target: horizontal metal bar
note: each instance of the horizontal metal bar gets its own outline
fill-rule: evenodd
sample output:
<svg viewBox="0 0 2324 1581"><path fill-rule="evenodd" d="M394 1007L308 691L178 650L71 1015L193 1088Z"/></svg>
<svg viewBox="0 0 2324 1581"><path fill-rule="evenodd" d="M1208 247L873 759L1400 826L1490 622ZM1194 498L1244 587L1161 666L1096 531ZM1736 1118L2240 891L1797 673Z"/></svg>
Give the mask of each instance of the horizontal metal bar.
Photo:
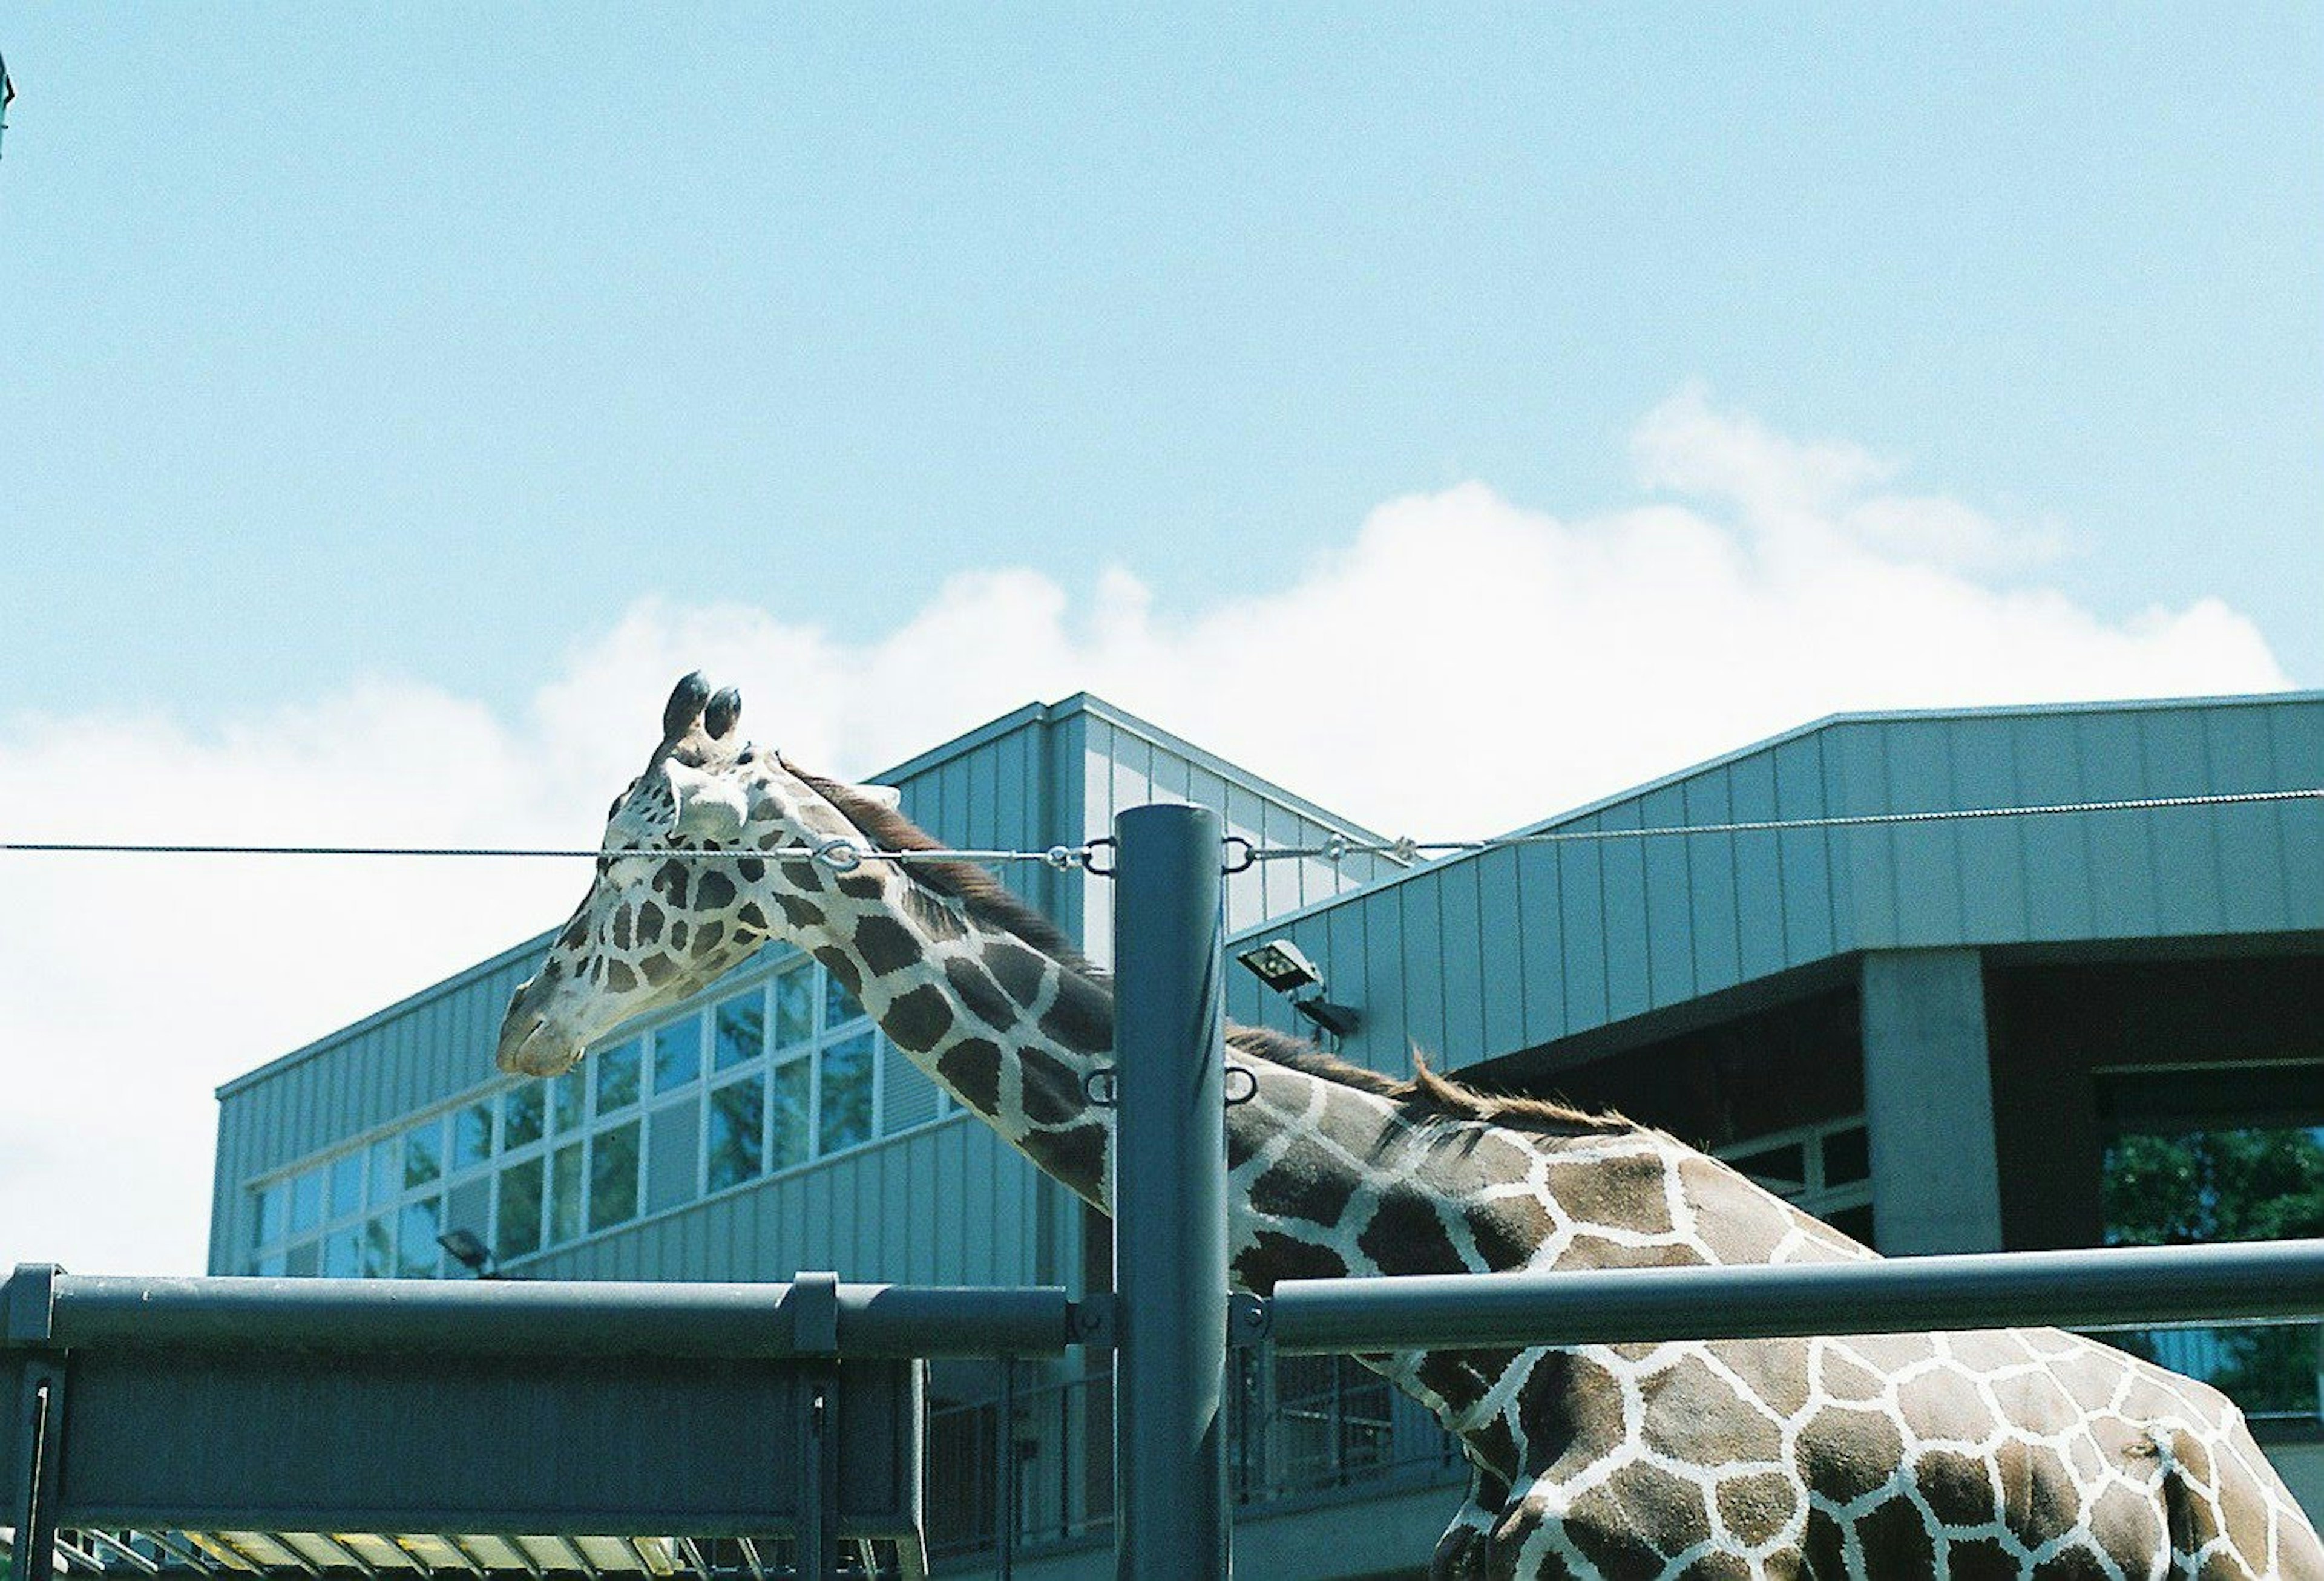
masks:
<svg viewBox="0 0 2324 1581"><path fill-rule="evenodd" d="M796 1344L787 1284L506 1282L451 1282L222 1277L163 1278L55 1275L47 1347L61 1349L115 1347L337 1351L408 1349L476 1355L618 1356L770 1358L822 1353ZM1058 1355L1074 1339L1072 1304L1059 1287L1001 1289L859 1284L838 1285L837 1356L872 1358Z"/></svg>
<svg viewBox="0 0 2324 1581"><path fill-rule="evenodd" d="M2324 1239L2283 1242L1916 1257L1838 1264L1674 1268L1298 1281L1278 1284L1270 1302L1240 1305L1232 1328L1245 1341L1267 1340L1286 1353L1366 1353L1465 1346L1557 1345L2044 1326L2094 1328L2304 1318L2324 1314Z"/></svg>

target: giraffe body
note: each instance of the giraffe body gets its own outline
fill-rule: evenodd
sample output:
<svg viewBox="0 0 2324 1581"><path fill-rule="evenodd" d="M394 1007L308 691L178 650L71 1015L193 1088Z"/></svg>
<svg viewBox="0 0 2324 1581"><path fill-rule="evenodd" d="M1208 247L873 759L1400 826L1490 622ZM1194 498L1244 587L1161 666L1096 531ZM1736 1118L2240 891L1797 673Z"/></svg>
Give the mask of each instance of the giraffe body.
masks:
<svg viewBox="0 0 2324 1581"><path fill-rule="evenodd" d="M1535 1577L2267 1576L2324 1581L2324 1549L2223 1396L2083 1337L2032 1331L1412 1353L1361 1358L1438 1415L1471 1466L1471 1489L1434 1556L1434 1576ZM621 1022L702 988L774 936L805 947L854 993L895 1044L1032 1161L1102 1210L1107 1203L1111 1111L1089 1102L1084 1080L1111 1058L1111 997L1103 977L981 871L877 860L835 874L811 854L831 839L899 849L933 844L874 795L802 773L733 737L739 702L688 677L673 695L655 757L614 807L592 891L508 1011L499 1055L503 1068L553 1075ZM1270 1033L1231 1028L1230 1056L1254 1072L1255 1097L1227 1110L1231 1273L1238 1287L1264 1294L1283 1278L1864 1259L1875 1255L1676 1140L1613 1117L1475 1094L1427 1072L1397 1082ZM672 858L671 847L719 851L717 861Z"/></svg>

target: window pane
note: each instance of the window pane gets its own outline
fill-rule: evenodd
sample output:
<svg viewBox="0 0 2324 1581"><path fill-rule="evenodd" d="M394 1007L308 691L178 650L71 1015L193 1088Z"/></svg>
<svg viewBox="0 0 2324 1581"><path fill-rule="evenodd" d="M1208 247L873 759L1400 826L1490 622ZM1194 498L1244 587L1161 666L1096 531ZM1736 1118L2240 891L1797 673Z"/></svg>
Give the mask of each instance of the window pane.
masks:
<svg viewBox="0 0 2324 1581"><path fill-rule="evenodd" d="M543 1160L539 1155L505 1168L500 1175L494 1252L503 1261L537 1252L540 1245Z"/></svg>
<svg viewBox="0 0 2324 1581"><path fill-rule="evenodd" d="M283 1270L286 1274L292 1277L313 1276L318 1272L318 1243L309 1240L292 1245L284 1255Z"/></svg>
<svg viewBox="0 0 2324 1581"><path fill-rule="evenodd" d="M715 1008L714 1068L724 1071L759 1056L763 1051L765 1017L762 994L757 991L725 1001Z"/></svg>
<svg viewBox="0 0 2324 1581"><path fill-rule="evenodd" d="M1867 1180L1869 1176L1868 1132L1861 1127L1838 1133L1826 1138L1823 1146L1823 1183L1828 1186Z"/></svg>
<svg viewBox="0 0 2324 1581"><path fill-rule="evenodd" d="M544 1091L543 1083L528 1080L522 1085L505 1090L501 1098L502 1146L503 1151L514 1149L540 1140L545 1132Z"/></svg>
<svg viewBox="0 0 2324 1581"><path fill-rule="evenodd" d="M438 1200L429 1198L406 1205L400 1214L398 1273L404 1278L431 1277L436 1273L440 1250L436 1238L439 1231Z"/></svg>
<svg viewBox="0 0 2324 1581"><path fill-rule="evenodd" d="M441 1173L441 1129L439 1122L430 1121L405 1134L403 1184L406 1189L422 1186L438 1180Z"/></svg>
<svg viewBox="0 0 2324 1581"><path fill-rule="evenodd" d="M639 1169L639 1124L634 1121L598 1134L593 1140L588 1223L593 1230L604 1228L636 1217Z"/></svg>
<svg viewBox="0 0 2324 1581"><path fill-rule="evenodd" d="M393 1255L393 1224L388 1217L382 1215L368 1219L363 1226L359 1272L363 1277L376 1278L392 1276L395 1270Z"/></svg>
<svg viewBox="0 0 2324 1581"><path fill-rule="evenodd" d="M278 1251L262 1256L255 1264L255 1271L258 1275L265 1277L283 1277L289 1273L287 1255Z"/></svg>
<svg viewBox="0 0 2324 1581"><path fill-rule="evenodd" d="M255 1239L262 1245L281 1240L286 1232L289 1200L288 1183L278 1182L256 1192L256 1218Z"/></svg>
<svg viewBox="0 0 2324 1581"><path fill-rule="evenodd" d="M649 1119L648 1154L647 1212L659 1212L691 1200L696 1195L699 1161L701 1101L691 1098L654 1109Z"/></svg>
<svg viewBox="0 0 2324 1581"><path fill-rule="evenodd" d="M384 1206L400 1194L401 1188L401 1138L396 1135L374 1142L368 1150L368 1200L374 1207Z"/></svg>
<svg viewBox="0 0 2324 1581"><path fill-rule="evenodd" d="M555 1132L560 1135L567 1135L580 1126L585 1116L586 1087L586 1065L576 1065L551 1081L549 1106Z"/></svg>
<svg viewBox="0 0 2324 1581"><path fill-rule="evenodd" d="M358 1226L334 1232L325 1238L323 1256L323 1273L328 1277L351 1278L358 1276L361 1262L362 1227Z"/></svg>
<svg viewBox="0 0 2324 1581"><path fill-rule="evenodd" d="M456 1169L473 1166L488 1159L493 1154L493 1103L487 1098L469 1105L453 1116L453 1167Z"/></svg>
<svg viewBox="0 0 2324 1581"><path fill-rule="evenodd" d="M755 1177L761 1170L763 1156L761 1137L764 1078L759 1073L714 1089L710 1096L707 1153L707 1184L714 1190Z"/></svg>
<svg viewBox="0 0 2324 1581"><path fill-rule="evenodd" d="M357 1153L334 1159L329 1171L329 1217L336 1218L358 1212L363 1205L364 1163L363 1154Z"/></svg>
<svg viewBox="0 0 2324 1581"><path fill-rule="evenodd" d="M553 1244L573 1239L581 1232L583 1186L583 1148L576 1143L558 1149L552 1161L549 1197L549 1238Z"/></svg>
<svg viewBox="0 0 2324 1581"><path fill-rule="evenodd" d="M803 1043L814 1036L813 970L801 966L774 979L776 1007L776 1040L779 1046L788 1047Z"/></svg>
<svg viewBox="0 0 2324 1581"><path fill-rule="evenodd" d="M602 1116L638 1101L640 1095L641 1052L640 1040L632 1039L595 1055L596 1112Z"/></svg>
<svg viewBox="0 0 2324 1581"><path fill-rule="evenodd" d="M653 1090L658 1094L671 1091L696 1079L700 1070L701 1017L689 1016L657 1030L653 1035Z"/></svg>
<svg viewBox="0 0 2324 1581"><path fill-rule="evenodd" d="M864 1012L853 996L837 978L826 971L821 974L824 979L824 1026L827 1032L862 1016Z"/></svg>
<svg viewBox="0 0 2324 1581"><path fill-rule="evenodd" d="M821 1055L819 1151L828 1153L869 1140L872 1135L872 1036L867 1032L828 1046Z"/></svg>
<svg viewBox="0 0 2324 1581"><path fill-rule="evenodd" d="M290 1226L294 1233L314 1229L321 1223L324 1195L324 1181L322 1172L318 1170L307 1172L294 1178L290 1187Z"/></svg>
<svg viewBox="0 0 2324 1581"><path fill-rule="evenodd" d="M773 1114L769 1162L770 1168L779 1170L806 1162L810 1154L812 1062L801 1058L778 1068L773 1075Z"/></svg>

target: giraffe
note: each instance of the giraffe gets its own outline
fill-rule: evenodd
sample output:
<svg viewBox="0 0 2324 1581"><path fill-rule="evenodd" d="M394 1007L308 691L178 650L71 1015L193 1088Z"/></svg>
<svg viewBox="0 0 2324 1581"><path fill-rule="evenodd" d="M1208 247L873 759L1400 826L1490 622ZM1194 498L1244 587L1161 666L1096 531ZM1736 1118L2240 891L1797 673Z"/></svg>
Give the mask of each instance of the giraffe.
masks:
<svg viewBox="0 0 2324 1581"><path fill-rule="evenodd" d="M2052 1329L1969 1333L1412 1352L1361 1358L1431 1410L1460 1443L1471 1486L1431 1561L1434 1577L2252 1576L2324 1581L2324 1548L2224 1395L2088 1339ZM673 692L648 767L613 803L590 891L507 1010L496 1059L504 1071L555 1076L619 1024L704 988L773 938L801 946L853 991L895 1045L1038 1166L1102 1212L1107 1208L1111 1117L1084 1085L1111 1054L1108 979L983 869L962 863L881 861L876 851L936 848L882 793L808 773L738 735L740 697L687 676ZM1262 1295L1286 1278L1870 1259L1875 1254L1674 1138L1612 1115L1472 1091L1418 1063L1409 1081L1379 1075L1279 1034L1234 1026L1226 1035L1257 1091L1226 1114L1231 1280ZM835 872L813 854L833 839L876 854Z"/></svg>

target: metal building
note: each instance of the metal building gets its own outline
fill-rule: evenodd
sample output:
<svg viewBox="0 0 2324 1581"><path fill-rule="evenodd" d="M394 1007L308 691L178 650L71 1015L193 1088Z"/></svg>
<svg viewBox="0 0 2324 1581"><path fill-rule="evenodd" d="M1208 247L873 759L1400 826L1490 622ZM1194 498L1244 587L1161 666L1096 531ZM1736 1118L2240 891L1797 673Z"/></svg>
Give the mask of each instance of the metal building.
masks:
<svg viewBox="0 0 2324 1581"><path fill-rule="evenodd" d="M1612 832L2324 787L2324 693L2202 701L1837 717L1537 825L1547 840L1410 867L1368 855L1262 864L1229 882L1231 948L1288 938L1323 970L1330 1000L1359 1013L1342 1053L1401 1073L1416 1048L1471 1080L1610 1105L1703 1144L1890 1253L2087 1245L2129 1234L2107 1205L2124 1137L2309 1135L2324 1106L2324 799L1659 836ZM1103 1230L890 1049L814 962L773 948L694 1001L624 1030L558 1082L511 1082L490 1064L499 1013L547 942L544 934L222 1088L211 1271L462 1277L438 1237L466 1229L512 1277L776 1280L822 1268L853 1280L1100 1285L1109 1277ZM1433 1422L1351 1363L1297 1357L1243 1379L1233 1459L1239 1554L1249 1573L1288 1576L1416 1574L1453 1503L1458 1477ZM1205 802L1253 841L1308 844L1368 832L1092 697L1019 710L887 774L914 820L950 842L1039 849L1104 833L1116 809L1158 798ZM1110 1489L1103 1380L1021 1370L1004 1430L993 1367L939 1368L928 1483L939 1573L984 1573L1002 1526L1021 1576L1102 1574ZM2198 1333L2154 1339L2169 1364L2249 1383L2266 1439L2312 1509L2324 1507L2324 1454L2310 1365L2305 1395L2251 1366L2246 1339ZM1006 878L1104 960L1109 922L1102 879L1021 866ZM1308 1031L1286 1000L1237 972L1228 1007L1235 1019ZM2312 1333L2276 1337L2312 1360Z"/></svg>

